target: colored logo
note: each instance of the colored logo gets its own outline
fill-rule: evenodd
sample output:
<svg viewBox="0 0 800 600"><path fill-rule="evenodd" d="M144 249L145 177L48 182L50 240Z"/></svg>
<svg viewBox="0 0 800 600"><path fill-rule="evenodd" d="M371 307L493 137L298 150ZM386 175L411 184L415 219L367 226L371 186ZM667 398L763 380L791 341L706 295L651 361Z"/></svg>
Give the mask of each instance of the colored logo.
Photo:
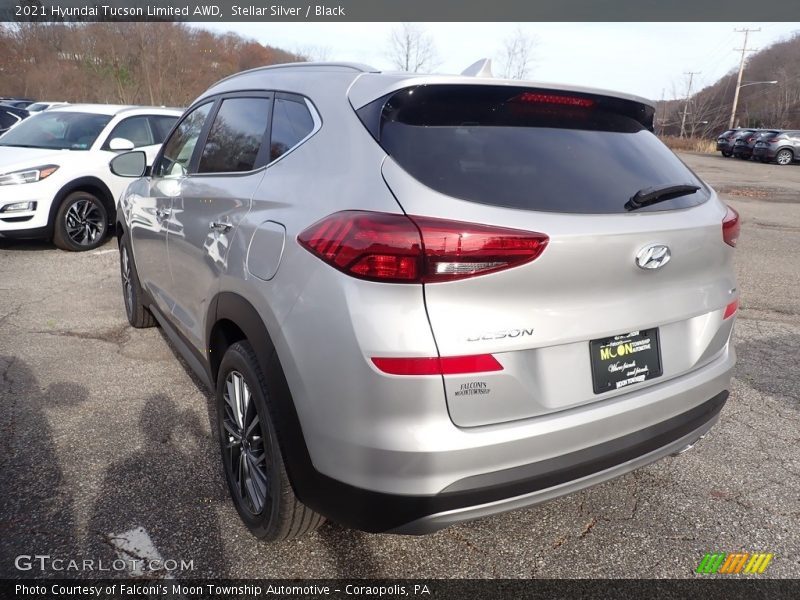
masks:
<svg viewBox="0 0 800 600"><path fill-rule="evenodd" d="M772 553L706 553L695 571L701 574L727 574L756 573L760 574L764 572L774 556Z"/></svg>

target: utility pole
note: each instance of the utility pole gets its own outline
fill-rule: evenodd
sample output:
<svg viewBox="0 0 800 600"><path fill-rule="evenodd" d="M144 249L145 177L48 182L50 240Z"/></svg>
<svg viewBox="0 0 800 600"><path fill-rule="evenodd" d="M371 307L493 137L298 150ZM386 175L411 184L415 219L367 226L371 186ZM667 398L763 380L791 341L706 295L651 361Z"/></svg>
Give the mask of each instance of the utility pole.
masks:
<svg viewBox="0 0 800 600"><path fill-rule="evenodd" d="M734 128L735 120L735 116L737 108L743 73L745 62L746 53L755 51L755 49L748 49L747 46L749 33L754 32L760 32L761 28L755 29L744 28L733 30L738 33L744 33L744 43L741 49L734 48L735 51L741 51L741 57L734 97L729 124L729 129Z"/></svg>
<svg viewBox="0 0 800 600"><path fill-rule="evenodd" d="M680 137L683 138L685 134L685 124L688 108L689 101L693 79L694 75L700 74L702 72L685 72L684 75L689 75L689 81L686 94L685 101L684 109L681 122Z"/></svg>

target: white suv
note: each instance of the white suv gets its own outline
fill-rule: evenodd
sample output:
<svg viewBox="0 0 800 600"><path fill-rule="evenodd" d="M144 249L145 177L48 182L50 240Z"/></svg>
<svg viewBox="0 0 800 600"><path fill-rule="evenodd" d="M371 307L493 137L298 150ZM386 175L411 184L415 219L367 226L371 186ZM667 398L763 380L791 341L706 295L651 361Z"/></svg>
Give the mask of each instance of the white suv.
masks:
<svg viewBox="0 0 800 600"><path fill-rule="evenodd" d="M145 152L150 163L181 113L178 109L113 105L87 105L60 106L32 116L0 137L0 237L49 238L61 249L77 251L93 249L100 245L116 218L116 202L129 182L110 173L108 163L119 151L139 149Z"/></svg>

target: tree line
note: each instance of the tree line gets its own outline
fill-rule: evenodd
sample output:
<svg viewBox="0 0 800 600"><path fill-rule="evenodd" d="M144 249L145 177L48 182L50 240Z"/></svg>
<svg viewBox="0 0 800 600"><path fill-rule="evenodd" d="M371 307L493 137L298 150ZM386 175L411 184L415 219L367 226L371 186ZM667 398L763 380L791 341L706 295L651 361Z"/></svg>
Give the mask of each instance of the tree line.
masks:
<svg viewBox="0 0 800 600"><path fill-rule="evenodd" d="M306 60L305 56L246 39L234 33L219 34L180 23L164 22L112 23L0 23L0 95L56 101L186 106L212 84L228 75L247 69L265 65Z"/></svg>

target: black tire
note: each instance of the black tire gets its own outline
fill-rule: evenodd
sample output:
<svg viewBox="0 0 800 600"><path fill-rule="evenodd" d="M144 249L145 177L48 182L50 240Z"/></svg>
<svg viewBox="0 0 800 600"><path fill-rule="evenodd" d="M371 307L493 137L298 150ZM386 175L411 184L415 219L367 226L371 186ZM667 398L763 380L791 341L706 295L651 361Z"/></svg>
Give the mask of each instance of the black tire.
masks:
<svg viewBox="0 0 800 600"><path fill-rule="evenodd" d="M784 148L780 150L776 153L775 161L777 165L783 166L788 165L792 163L794 159L794 153L789 149Z"/></svg>
<svg viewBox="0 0 800 600"><path fill-rule="evenodd" d="M728 151L722 151L722 156L728 158L730 158L732 155L732 153Z"/></svg>
<svg viewBox="0 0 800 600"><path fill-rule="evenodd" d="M149 328L157 325L156 320L150 311L142 304L143 295L127 234L123 235L119 241L120 259L120 271L124 304L128 320L131 326L138 328Z"/></svg>
<svg viewBox="0 0 800 600"><path fill-rule="evenodd" d="M92 250L100 246L104 241L108 232L108 213L102 201L92 194L84 191L76 191L66 196L59 206L55 217L53 239L54 244L61 249L69 251L85 251Z"/></svg>
<svg viewBox="0 0 800 600"><path fill-rule="evenodd" d="M225 477L235 506L242 520L254 536L266 541L281 541L295 538L314 530L324 523L324 518L300 502L295 495L287 474L278 439L269 387L253 350L248 342L242 340L230 346L222 358L217 379L216 399L218 433ZM238 376L249 391L249 401L242 404L226 400L226 390L230 389L235 397ZM240 388L240 397L245 398L244 388ZM243 464L247 465L245 474L242 469Z"/></svg>

